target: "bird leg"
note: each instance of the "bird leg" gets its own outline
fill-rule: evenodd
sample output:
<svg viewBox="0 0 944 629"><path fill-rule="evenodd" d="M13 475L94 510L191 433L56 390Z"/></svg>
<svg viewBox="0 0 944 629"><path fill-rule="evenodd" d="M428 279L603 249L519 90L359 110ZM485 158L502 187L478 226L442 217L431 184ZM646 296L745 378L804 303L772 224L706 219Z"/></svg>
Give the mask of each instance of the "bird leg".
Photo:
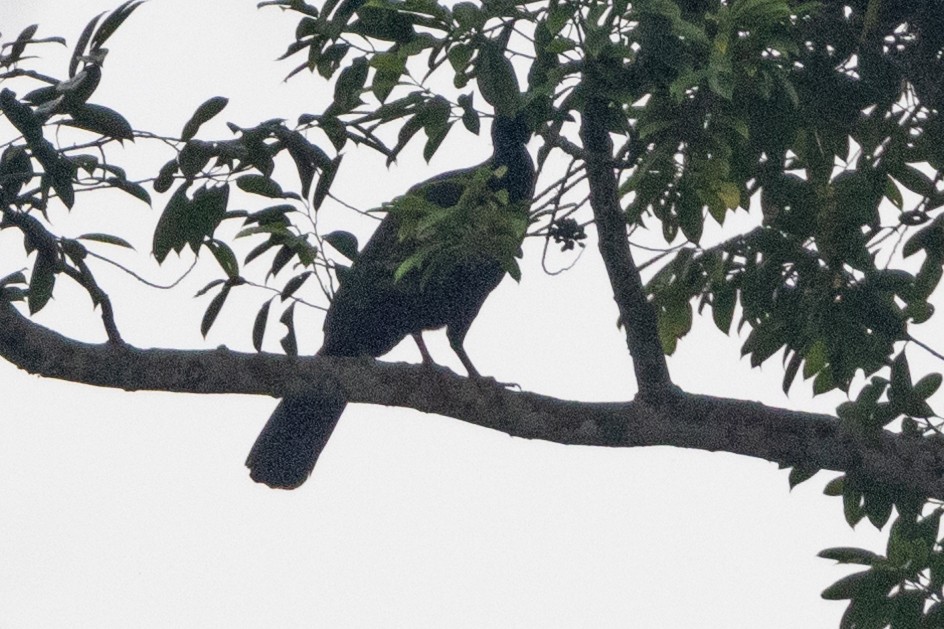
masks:
<svg viewBox="0 0 944 629"><path fill-rule="evenodd" d="M514 388L520 390L521 388L519 384L511 382L501 382L490 376L487 377L481 376L472 363L468 355L464 349L463 342L464 333L462 336L455 333L450 333L451 329L446 332L451 347L467 370L469 378L475 382L493 384L503 388Z"/></svg>
<svg viewBox="0 0 944 629"><path fill-rule="evenodd" d="M481 380L483 379L472 363L460 341L455 343L450 338L450 345L466 369L469 377L475 380Z"/></svg>
<svg viewBox="0 0 944 629"><path fill-rule="evenodd" d="M412 336L421 354L422 362L425 366L434 366L435 364L426 346L421 332L413 332Z"/></svg>

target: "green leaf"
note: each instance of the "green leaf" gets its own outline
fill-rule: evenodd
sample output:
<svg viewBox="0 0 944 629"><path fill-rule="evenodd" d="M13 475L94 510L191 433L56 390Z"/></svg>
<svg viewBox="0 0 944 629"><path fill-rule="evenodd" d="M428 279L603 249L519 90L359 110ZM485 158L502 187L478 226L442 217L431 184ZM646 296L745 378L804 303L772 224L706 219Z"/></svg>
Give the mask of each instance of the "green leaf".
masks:
<svg viewBox="0 0 944 629"><path fill-rule="evenodd" d="M178 163L176 158L167 162L160 170L158 175L155 179L153 185L154 190L159 193L163 193L168 191L173 183L176 174L178 169Z"/></svg>
<svg viewBox="0 0 944 629"><path fill-rule="evenodd" d="M931 373L919 380L913 387L913 394L920 399L925 400L932 396L940 387L942 383L942 374L938 373Z"/></svg>
<svg viewBox="0 0 944 629"><path fill-rule="evenodd" d="M56 260L44 252L39 250L35 261L29 283L29 289L27 297L28 308L31 315L40 311L48 302L52 296L55 283L56 267Z"/></svg>
<svg viewBox="0 0 944 629"><path fill-rule="evenodd" d="M851 527L855 527L865 514L862 505L862 495L860 491L846 484L842 495L843 503L844 515L847 522Z"/></svg>
<svg viewBox="0 0 944 629"><path fill-rule="evenodd" d="M902 350L893 360L891 372L891 387L888 394L890 399L905 399L910 396L913 386L908 362L905 354Z"/></svg>
<svg viewBox="0 0 944 629"><path fill-rule="evenodd" d="M224 284L227 280L218 278L218 279L213 280L208 283L195 293L194 297L199 297L205 295L210 290L215 287Z"/></svg>
<svg viewBox="0 0 944 629"><path fill-rule="evenodd" d="M324 170L330 168L332 161L321 148L313 144L300 132L277 127L275 131L277 137L286 147L296 166L301 184L302 196L308 198L316 169Z"/></svg>
<svg viewBox="0 0 944 629"><path fill-rule="evenodd" d="M297 342L294 324L294 309L296 302L293 301L291 305L285 310L280 318L280 322L287 327L286 335L279 341L284 351L289 356L298 356Z"/></svg>
<svg viewBox="0 0 944 629"><path fill-rule="evenodd" d="M837 581L823 591L821 595L823 599L830 600L841 600L852 599L858 592L861 587L870 579L873 572L869 570L851 574Z"/></svg>
<svg viewBox="0 0 944 629"><path fill-rule="evenodd" d="M228 103L228 98L219 96L208 99L204 102L196 109L194 113L184 126L180 136L183 141L189 141L196 135L199 130L200 126L214 117L224 109Z"/></svg>
<svg viewBox="0 0 944 629"><path fill-rule="evenodd" d="M187 195L187 189L190 183L184 182L176 190L168 202L155 228L152 246L152 252L159 264L163 262L170 251L173 250L179 253L187 242L188 235L185 226L186 214L189 210L191 202Z"/></svg>
<svg viewBox="0 0 944 629"><path fill-rule="evenodd" d="M412 22L414 18L411 14L405 11L399 11L381 6L373 6L367 4L357 9L358 21L350 29L366 37L403 44L409 42L416 34Z"/></svg>
<svg viewBox="0 0 944 629"><path fill-rule="evenodd" d="M891 202L900 210L902 210L904 202L901 192L894 180L889 176L886 180L884 195Z"/></svg>
<svg viewBox="0 0 944 629"><path fill-rule="evenodd" d="M659 313L658 322L658 331L661 344L665 353L671 355L677 346L677 341L690 331L693 318L693 311L690 303L686 301L671 304Z"/></svg>
<svg viewBox="0 0 944 629"><path fill-rule="evenodd" d="M473 97L471 94L467 95L463 94L458 97L458 103L463 110L462 119L463 125L471 132L478 135L480 130L480 121L479 116L473 105Z"/></svg>
<svg viewBox="0 0 944 629"><path fill-rule="evenodd" d="M519 108L520 104L520 90L514 69L511 63L500 46L490 40L486 40L479 46L478 60L476 64L476 76L479 88L484 100L494 107L496 114L506 116L514 116Z"/></svg>
<svg viewBox="0 0 944 629"><path fill-rule="evenodd" d="M150 205L151 201L150 195L144 187L137 183L117 177L109 177L106 181L108 184Z"/></svg>
<svg viewBox="0 0 944 629"><path fill-rule="evenodd" d="M70 60L69 71L69 77L75 77L81 57L85 54L86 47L99 21L104 14L103 12L93 18L84 28L78 39Z"/></svg>
<svg viewBox="0 0 944 629"><path fill-rule="evenodd" d="M198 140L191 140L185 144L178 155L177 161L178 161L180 172L189 179L196 177L208 164L213 155L213 149L212 144Z"/></svg>
<svg viewBox="0 0 944 629"><path fill-rule="evenodd" d="M920 170L908 164L898 162L893 160L889 165L891 175L907 188L923 197L932 197L936 194L934 181L926 174Z"/></svg>
<svg viewBox="0 0 944 629"><path fill-rule="evenodd" d="M76 237L79 239L99 242L127 248L134 250L134 247L129 242L119 237L113 235L101 233L88 233Z"/></svg>
<svg viewBox="0 0 944 629"><path fill-rule="evenodd" d="M312 200L312 205L316 210L320 208L329 191L335 177L339 169L344 156L343 154L339 154L331 161L329 166L323 168L316 187Z"/></svg>
<svg viewBox="0 0 944 629"><path fill-rule="evenodd" d="M791 469L788 478L789 486L791 490L798 485L808 480L820 471L818 468L811 468L796 466Z"/></svg>
<svg viewBox="0 0 944 629"><path fill-rule="evenodd" d="M117 8L103 21L91 40L91 44L90 49L94 51L99 49L137 7L142 4L144 0L129 0Z"/></svg>
<svg viewBox="0 0 944 629"><path fill-rule="evenodd" d="M280 294L281 301L284 301L292 296L304 283L312 274L312 271L306 271L290 279L285 285Z"/></svg>
<svg viewBox="0 0 944 629"><path fill-rule="evenodd" d="M244 225L256 224L263 226L276 224L286 226L290 224L290 221L286 215L298 211L295 206L288 204L278 204L280 205L270 206L247 215L244 221Z"/></svg>
<svg viewBox="0 0 944 629"><path fill-rule="evenodd" d="M819 558L831 559L844 564L858 564L871 566L880 556L873 552L865 549L850 547L836 547L823 550L818 553Z"/></svg>
<svg viewBox="0 0 944 629"><path fill-rule="evenodd" d="M738 187L735 183L728 181L720 181L716 186L715 191L724 204L727 209L732 210L737 208L740 203L740 191ZM715 217L721 225L722 221Z"/></svg>
<svg viewBox="0 0 944 629"><path fill-rule="evenodd" d="M202 320L200 329L203 337L205 338L209 330L215 321L229 293L231 286L225 283L220 292L212 299L205 312Z"/></svg>
<svg viewBox="0 0 944 629"><path fill-rule="evenodd" d="M347 259L353 261L355 260L358 254L358 241L355 235L349 232L340 230L334 231L324 236L324 240L327 242Z"/></svg>
<svg viewBox="0 0 944 629"><path fill-rule="evenodd" d="M118 112L105 106L84 103L75 105L70 108L71 119L64 123L92 132L121 141L126 140L134 141L134 132L129 122Z"/></svg>
<svg viewBox="0 0 944 629"><path fill-rule="evenodd" d="M212 236L216 228L225 217L229 193L229 184L224 184L220 186L209 187L203 186L194 192L189 212L186 217L187 240L193 251L197 251L205 238Z"/></svg>
<svg viewBox="0 0 944 629"><path fill-rule="evenodd" d="M283 245L276 254L274 258L269 272L267 276L275 277L296 254L296 253L290 246Z"/></svg>
<svg viewBox="0 0 944 629"><path fill-rule="evenodd" d="M735 288L726 282L715 287L712 303L712 316L717 328L726 334L729 333L737 300L737 292Z"/></svg>
<svg viewBox="0 0 944 629"><path fill-rule="evenodd" d="M269 311L271 306L272 300L268 300L262 305L255 318L252 333L252 340L253 346L257 352L261 352Z"/></svg>
<svg viewBox="0 0 944 629"><path fill-rule="evenodd" d="M458 25L463 29L469 31L480 29L485 24L487 17L479 6L474 3L465 1L457 3L452 7L453 15Z"/></svg>
<svg viewBox="0 0 944 629"><path fill-rule="evenodd" d="M334 102L341 111L348 111L357 105L360 101L360 92L364 88L368 74L369 65L366 57L358 57L347 67L341 72L335 85Z"/></svg>
<svg viewBox="0 0 944 629"><path fill-rule="evenodd" d="M837 497L843 495L845 486L845 475L842 475L830 480L824 488L823 493L828 496Z"/></svg>
<svg viewBox="0 0 944 629"><path fill-rule="evenodd" d="M239 273L239 266L235 255L231 248L223 242L215 239L211 239L205 243L208 248L222 269L227 275L231 279L238 277Z"/></svg>
<svg viewBox="0 0 944 629"><path fill-rule="evenodd" d="M0 278L0 287L4 287L13 284L26 284L27 282L25 275L22 271L17 271Z"/></svg>
<svg viewBox="0 0 944 629"><path fill-rule="evenodd" d="M456 73L461 73L465 71L471 59L474 50L470 45L459 43L450 48L447 54L447 58Z"/></svg>
<svg viewBox="0 0 944 629"><path fill-rule="evenodd" d="M239 188L244 191L250 193L271 198L284 198L284 193L280 185L269 177L257 174L246 174L237 178L236 183Z"/></svg>

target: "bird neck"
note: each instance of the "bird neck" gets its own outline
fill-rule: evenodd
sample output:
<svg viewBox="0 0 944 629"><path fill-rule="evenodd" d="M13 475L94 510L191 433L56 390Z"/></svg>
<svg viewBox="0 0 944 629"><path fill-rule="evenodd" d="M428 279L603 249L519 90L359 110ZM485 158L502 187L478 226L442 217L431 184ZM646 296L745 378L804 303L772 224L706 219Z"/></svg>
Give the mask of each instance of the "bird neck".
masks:
<svg viewBox="0 0 944 629"><path fill-rule="evenodd" d="M491 165L493 169L505 167L506 171L498 186L507 190L511 203L528 200L533 195L535 170L531 157L523 143L515 142L495 146Z"/></svg>

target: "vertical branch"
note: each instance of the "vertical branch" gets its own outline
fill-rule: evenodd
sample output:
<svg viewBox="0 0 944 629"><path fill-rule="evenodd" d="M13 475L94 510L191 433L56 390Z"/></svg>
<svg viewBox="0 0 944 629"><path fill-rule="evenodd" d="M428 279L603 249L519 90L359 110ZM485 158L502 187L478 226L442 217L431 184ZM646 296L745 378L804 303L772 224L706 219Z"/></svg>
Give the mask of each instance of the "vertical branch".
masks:
<svg viewBox="0 0 944 629"><path fill-rule="evenodd" d="M598 246L605 265L626 337L627 346L632 358L640 395L646 400L659 401L672 385L664 355L658 337L656 314L646 297L639 271L631 255L625 219L620 207L617 182L612 165L613 144L605 125L607 101L589 96L582 114L580 134L587 156L587 172L590 190L590 204L594 215L598 236Z"/></svg>

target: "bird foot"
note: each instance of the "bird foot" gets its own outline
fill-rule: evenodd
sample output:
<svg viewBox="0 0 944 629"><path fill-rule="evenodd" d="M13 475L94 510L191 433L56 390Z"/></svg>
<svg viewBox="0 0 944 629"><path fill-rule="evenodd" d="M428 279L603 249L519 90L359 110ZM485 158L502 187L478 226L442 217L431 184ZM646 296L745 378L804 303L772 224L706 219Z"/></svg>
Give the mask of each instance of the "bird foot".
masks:
<svg viewBox="0 0 944 629"><path fill-rule="evenodd" d="M510 382L502 382L490 376L482 376L478 374L470 375L471 380L490 386L506 389L516 389L519 391L523 390L518 383Z"/></svg>

